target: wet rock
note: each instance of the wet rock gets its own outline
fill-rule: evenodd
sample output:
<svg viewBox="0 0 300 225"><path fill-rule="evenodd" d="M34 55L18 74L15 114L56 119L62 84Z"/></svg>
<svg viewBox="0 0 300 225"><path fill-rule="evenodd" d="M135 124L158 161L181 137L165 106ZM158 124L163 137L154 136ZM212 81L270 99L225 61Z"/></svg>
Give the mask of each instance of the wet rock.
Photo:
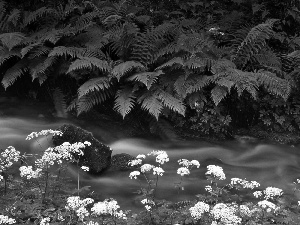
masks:
<svg viewBox="0 0 300 225"><path fill-rule="evenodd" d="M93 137L92 133L87 131L83 129L70 124L65 124L58 128L64 134L61 136L53 136L53 142L55 146L61 145L62 143L67 142L71 143L89 141L91 144L91 146L87 146L83 151L84 155L79 158L79 165L82 166L82 165L90 167L90 173L96 174L100 173L109 167L111 158L112 149L97 140Z"/></svg>
<svg viewBox="0 0 300 225"><path fill-rule="evenodd" d="M110 171L123 171L130 170L134 167L129 166L128 163L131 159L132 160L136 158L130 155L125 153L120 153L122 154L117 154L113 156L112 156L111 160L111 164L109 168Z"/></svg>

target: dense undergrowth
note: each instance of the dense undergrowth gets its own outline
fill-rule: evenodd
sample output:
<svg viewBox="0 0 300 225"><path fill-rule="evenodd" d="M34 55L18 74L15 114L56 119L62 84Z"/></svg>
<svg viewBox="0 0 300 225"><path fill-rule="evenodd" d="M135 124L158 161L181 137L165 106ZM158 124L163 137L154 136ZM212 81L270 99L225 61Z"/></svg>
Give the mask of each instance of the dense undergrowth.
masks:
<svg viewBox="0 0 300 225"><path fill-rule="evenodd" d="M57 117L66 117L69 112L81 115L95 108L99 111L108 113L113 110L133 123L143 124L153 133L170 133L174 126L191 129L204 135L220 135L231 136L234 130L240 128L248 128L256 125L267 131L298 133L300 124L299 83L299 3L292 0L281 2L270 0L183 1L179 0L160 1L152 0L139 2L134 0L126 1L39 1L32 0L24 2L0 0L0 76L3 94L4 88L8 93L41 101L52 101Z"/></svg>
<svg viewBox="0 0 300 225"><path fill-rule="evenodd" d="M206 193L196 195L193 201L172 202L157 198L156 193L161 177L165 174L164 165L170 161L167 153L162 150L155 150L145 155L141 154L128 163L133 169L128 174L128 179L132 179L132 182L139 182L141 188L136 192L139 197L134 201L140 201L141 211L137 212L126 209L121 209L116 199L103 199L86 187L81 187L79 170L90 171L87 166L78 166L79 161L85 147L92 144L88 142L81 143L79 142L71 144L66 142L61 145L47 148L41 155L20 154L14 147L10 146L0 153L0 188L1 194L0 203L0 224L87 224L91 225L106 224L127 224L131 225L154 224L207 224L211 225L254 224L299 224L300 201L296 197L299 191L299 178L294 183L294 193L287 193L283 190L275 187L262 188L258 182L234 177L228 178L222 168L217 165L208 165L205 175L207 179L205 189ZM189 175L201 166L197 160L179 159L178 164L178 181L174 182L175 186L169 187L178 189L178 195L184 190L184 179L189 179ZM38 136L45 136L50 139L55 135L63 135L60 131L44 130L40 132L34 132L27 136L26 141L39 141ZM76 187L68 181L66 172L71 163L77 167L78 174ZM149 157L154 158L152 165L143 161ZM231 181L224 183L225 180Z"/></svg>

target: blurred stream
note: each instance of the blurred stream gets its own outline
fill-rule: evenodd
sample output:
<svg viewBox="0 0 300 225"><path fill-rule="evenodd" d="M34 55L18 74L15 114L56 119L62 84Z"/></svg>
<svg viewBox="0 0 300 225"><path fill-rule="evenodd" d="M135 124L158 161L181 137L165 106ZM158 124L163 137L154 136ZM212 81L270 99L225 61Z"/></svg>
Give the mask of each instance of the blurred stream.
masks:
<svg viewBox="0 0 300 225"><path fill-rule="evenodd" d="M190 142L174 143L166 141L158 141L138 139L120 139L116 141L108 141L107 143L113 150L113 154L126 153L135 156L139 154L146 154L154 150L166 150L171 161L163 165L163 169L166 171L163 177L159 177L157 197L161 199L165 199L174 201L183 200L189 200L194 199L195 194L204 193L204 187L209 184L205 178L206 166L211 164L222 166L227 178L223 183L229 183L231 178L235 177L258 181L264 188L270 186L281 188L288 192L292 192L293 187L292 182L300 177L300 149L287 146L279 146L255 143L242 143L238 141L232 141L224 142L222 146L214 144L199 142ZM66 122L75 123L66 119L54 121L50 121L38 116L39 108L30 107L30 110L25 108L29 106L23 106L24 110L19 104L16 109L7 107L3 114L0 117L0 149L5 149L9 146L13 146L23 153L37 153L41 151L40 147L35 141L25 141L26 136L34 131L40 131L44 129L54 129ZM103 199L113 197L126 209L140 208L141 204L135 199L138 195L134 193L139 187L139 181L129 179L129 171L124 171L120 172L107 172L99 177L94 177L84 172L81 172L81 185L93 186L91 189L101 195ZM194 168L189 177L183 177L182 185L185 189L180 191L174 187L176 182L180 182L180 176L175 173L179 166L177 162L178 159L198 160L201 165L199 169ZM87 123L85 128L92 132L96 138L104 134L113 135L113 131L104 130ZM70 169L69 174L75 181L77 174L76 169ZM44 144L43 149L47 148L48 143L41 141ZM145 181L141 178L141 183L146 187ZM147 161L148 156L145 161L150 163L154 161Z"/></svg>

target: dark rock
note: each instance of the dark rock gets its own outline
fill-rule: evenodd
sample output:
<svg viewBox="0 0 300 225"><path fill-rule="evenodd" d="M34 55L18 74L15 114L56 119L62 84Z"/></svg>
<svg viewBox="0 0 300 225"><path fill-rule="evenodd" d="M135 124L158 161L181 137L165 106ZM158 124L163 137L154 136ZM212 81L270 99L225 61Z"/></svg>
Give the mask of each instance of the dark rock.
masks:
<svg viewBox="0 0 300 225"><path fill-rule="evenodd" d="M125 153L120 153L122 154L117 154L113 156L112 156L111 160L111 164L109 168L109 170L114 171L124 171L132 169L133 167L128 165L128 163L131 159L132 160L136 158L130 155Z"/></svg>
<svg viewBox="0 0 300 225"><path fill-rule="evenodd" d="M91 144L91 146L87 146L83 151L84 155L79 158L79 165L82 166L82 165L90 167L90 173L97 174L101 173L101 172L109 167L111 158L112 149L97 140L93 137L92 133L87 131L83 129L70 124L66 124L61 126L58 130L64 133L62 136L53 136L53 142L55 146L60 145L65 142L68 142L72 144L76 142L82 142L89 141Z"/></svg>

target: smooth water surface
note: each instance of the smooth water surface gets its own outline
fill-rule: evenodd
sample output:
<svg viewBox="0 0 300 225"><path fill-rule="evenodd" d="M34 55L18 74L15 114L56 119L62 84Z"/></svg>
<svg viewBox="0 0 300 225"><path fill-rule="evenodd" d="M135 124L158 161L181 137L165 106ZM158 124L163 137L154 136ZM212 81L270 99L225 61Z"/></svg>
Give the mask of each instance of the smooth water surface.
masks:
<svg viewBox="0 0 300 225"><path fill-rule="evenodd" d="M291 193L293 188L292 182L300 177L300 158L299 149L286 146L279 146L264 144L252 144L242 143L237 141L225 142L221 145L212 144L200 142L181 142L173 143L166 141L159 141L136 139L122 139L106 143L113 149L113 154L123 153L127 153L135 156L139 154L146 154L154 150L166 150L170 158L170 162L163 165L163 169L166 171L163 177L159 177L157 193L157 198L176 201L178 200L193 199L196 194L204 193L204 187L209 184L205 178L206 166L211 164L223 167L227 179L223 183L229 183L232 177L244 178L257 181L262 184L262 188L269 186L279 187L285 190L285 192ZM40 144L42 145L42 149L46 149L49 143L41 138L39 145L34 141L25 141L26 136L34 131L39 131L45 129L54 129L66 122L72 122L67 120L59 121L50 121L38 116L19 115L16 111L14 116L9 117L7 114L0 116L0 149L5 149L9 146L13 146L23 153L38 153L42 151ZM139 187L140 183L136 180L131 180L128 176L130 171L123 171L121 172L107 172L98 177L91 176L84 172L81 172L81 186L88 185L91 189L101 195L102 199L113 197L126 209L132 209L141 207L135 192ZM201 165L199 169L194 168L189 177L183 177L182 182L183 190L179 190L175 188L175 183L181 182L181 177L175 173L179 166L177 162L178 159L198 160ZM105 133L109 134L110 130L102 130L101 128L87 125L86 129L90 128L95 137L100 137ZM74 168L69 170L69 175L76 181L77 172ZM141 177L140 182L146 188L145 180ZM154 163L148 156L145 162ZM25 112L21 110L18 112Z"/></svg>

